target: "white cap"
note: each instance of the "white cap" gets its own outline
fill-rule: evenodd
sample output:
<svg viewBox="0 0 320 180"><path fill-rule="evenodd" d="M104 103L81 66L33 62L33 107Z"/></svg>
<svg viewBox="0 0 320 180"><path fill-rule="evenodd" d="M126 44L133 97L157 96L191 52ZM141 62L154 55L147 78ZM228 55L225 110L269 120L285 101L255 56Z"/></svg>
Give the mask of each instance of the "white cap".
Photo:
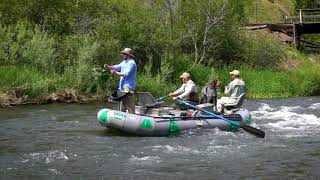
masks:
<svg viewBox="0 0 320 180"><path fill-rule="evenodd" d="M189 78L190 76L191 75L187 72L185 72L179 77L182 78Z"/></svg>
<svg viewBox="0 0 320 180"><path fill-rule="evenodd" d="M231 72L229 72L229 74L234 75L240 75L240 72L238 70L234 70Z"/></svg>

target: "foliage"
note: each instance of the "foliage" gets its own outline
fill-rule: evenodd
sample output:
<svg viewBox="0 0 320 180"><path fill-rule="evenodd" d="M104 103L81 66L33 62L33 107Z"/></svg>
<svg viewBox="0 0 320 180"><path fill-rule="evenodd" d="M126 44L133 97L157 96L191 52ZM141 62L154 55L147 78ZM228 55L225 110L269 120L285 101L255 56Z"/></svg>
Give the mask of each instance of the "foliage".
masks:
<svg viewBox="0 0 320 180"><path fill-rule="evenodd" d="M317 0L296 0L296 8L299 9L316 8L320 8L320 2Z"/></svg>
<svg viewBox="0 0 320 180"><path fill-rule="evenodd" d="M280 23L285 21L285 16L288 16L295 15L295 4L296 0L244 0L245 7L244 8L244 13L247 19L247 23Z"/></svg>
<svg viewBox="0 0 320 180"><path fill-rule="evenodd" d="M263 70L259 70L251 69L246 67L240 68L240 72L242 73L241 78L245 81L249 88L249 92L248 97L253 98L270 98L283 97L283 98L295 96L308 96L319 95L320 91L320 85L319 87L320 80L318 71L320 67L311 67L309 66L298 71L285 71Z"/></svg>
<svg viewBox="0 0 320 180"><path fill-rule="evenodd" d="M244 35L241 42L242 45L240 47L242 48L240 52L242 52L242 58L243 62L242 64L253 67L257 69L273 69L277 67L283 58L282 49L283 49L281 44L277 42L274 38L267 36L266 33L262 32L244 32L243 35ZM241 65L240 59L239 61L238 59L238 65Z"/></svg>
<svg viewBox="0 0 320 180"><path fill-rule="evenodd" d="M36 28L31 39L25 43L25 47L22 53L22 57L23 61L27 64L31 64L33 65L40 70L45 71L54 71L56 66L57 66L56 57L57 56L54 48L56 43L54 38L45 33L42 33Z"/></svg>
<svg viewBox="0 0 320 180"><path fill-rule="evenodd" d="M191 0L110 0L106 1L92 0L47 1L31 0L22 1L16 0L2 0L0 4L0 62L2 68L9 67L12 71L11 78L3 73L1 79L6 76L7 80L0 85L3 90L26 85L31 91L44 93L57 90L61 88L72 88L84 93L97 93L106 94L117 87L118 79L108 73L102 73L103 64L118 64L121 60L120 51L127 46L133 48L139 72L138 81L138 90L152 92L159 96L172 91L181 84L179 77L184 71L188 71L198 86L198 90L213 79L220 79L225 85L230 80L226 72L233 68L242 67L247 67L249 72L258 73L263 72L262 80L275 78L283 83L273 83L272 93L283 96L317 94L318 90L317 86L304 91L299 91L295 88L282 88L283 84L293 84L287 74L275 71L284 57L283 48L271 38L266 37L264 33L249 34L239 30L239 26L251 20L254 0L205 0L201 1ZM308 76L299 88L318 82L316 74L316 69L311 71L302 71L290 77L302 78ZM253 96L258 93L259 89L267 94L270 89L253 85ZM25 80L15 67L28 70L24 71L30 79ZM286 4L291 9L292 0L284 0L280 2L281 9ZM266 7L274 7L279 5L269 0ZM249 83L259 83L249 78ZM278 20L283 13L275 15ZM303 2L305 8L310 6ZM29 75L35 72L35 76Z"/></svg>

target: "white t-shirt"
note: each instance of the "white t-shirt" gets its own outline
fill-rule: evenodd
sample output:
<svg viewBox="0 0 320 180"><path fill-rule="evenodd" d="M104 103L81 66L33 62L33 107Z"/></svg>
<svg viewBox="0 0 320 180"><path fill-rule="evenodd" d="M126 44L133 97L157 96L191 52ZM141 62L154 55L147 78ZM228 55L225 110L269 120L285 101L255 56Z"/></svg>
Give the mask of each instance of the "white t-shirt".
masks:
<svg viewBox="0 0 320 180"><path fill-rule="evenodd" d="M190 95L190 93L195 92L197 92L197 89L195 84L190 78L187 83L183 83L181 87L172 94L177 95L178 95L178 97L182 99Z"/></svg>

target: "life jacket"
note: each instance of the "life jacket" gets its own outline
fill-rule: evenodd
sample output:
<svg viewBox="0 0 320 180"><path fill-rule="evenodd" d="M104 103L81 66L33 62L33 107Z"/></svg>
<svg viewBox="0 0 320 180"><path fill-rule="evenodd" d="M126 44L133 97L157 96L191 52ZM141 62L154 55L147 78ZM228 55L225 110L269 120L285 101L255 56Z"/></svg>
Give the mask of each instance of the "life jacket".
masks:
<svg viewBox="0 0 320 180"><path fill-rule="evenodd" d="M191 92L186 98L185 100L188 101L198 103L199 101L198 93L196 92Z"/></svg>

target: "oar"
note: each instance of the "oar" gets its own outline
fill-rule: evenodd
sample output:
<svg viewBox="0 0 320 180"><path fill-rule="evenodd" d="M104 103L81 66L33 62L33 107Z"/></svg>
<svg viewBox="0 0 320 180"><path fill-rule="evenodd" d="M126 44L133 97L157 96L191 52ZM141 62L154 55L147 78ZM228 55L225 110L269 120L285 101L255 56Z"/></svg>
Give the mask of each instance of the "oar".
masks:
<svg viewBox="0 0 320 180"><path fill-rule="evenodd" d="M239 123L228 119L222 116L218 115L206 110L200 108L184 101L180 99L177 99L178 102L186 105L193 108L201 111L213 116L230 123L235 125L243 129L249 133L261 138L264 138L265 136L265 132L259 129L255 128L251 126L245 125Z"/></svg>
<svg viewBox="0 0 320 180"><path fill-rule="evenodd" d="M161 101L168 97L169 96L163 96L159 98L153 101L157 102Z"/></svg>
<svg viewBox="0 0 320 180"><path fill-rule="evenodd" d="M189 120L196 119L213 119L215 118L216 120L216 117L210 115L208 116L153 116L153 118L166 119L170 119L176 121L175 119L182 120L191 119ZM231 117L222 116L225 118L228 118L233 121L241 121L242 119L240 115L239 116Z"/></svg>
<svg viewBox="0 0 320 180"><path fill-rule="evenodd" d="M196 116L192 117L180 116L158 116L153 118L158 119L162 119L160 120L156 120L157 123L163 122L178 121L186 121L193 120L208 119L212 119L216 117L210 116Z"/></svg>

